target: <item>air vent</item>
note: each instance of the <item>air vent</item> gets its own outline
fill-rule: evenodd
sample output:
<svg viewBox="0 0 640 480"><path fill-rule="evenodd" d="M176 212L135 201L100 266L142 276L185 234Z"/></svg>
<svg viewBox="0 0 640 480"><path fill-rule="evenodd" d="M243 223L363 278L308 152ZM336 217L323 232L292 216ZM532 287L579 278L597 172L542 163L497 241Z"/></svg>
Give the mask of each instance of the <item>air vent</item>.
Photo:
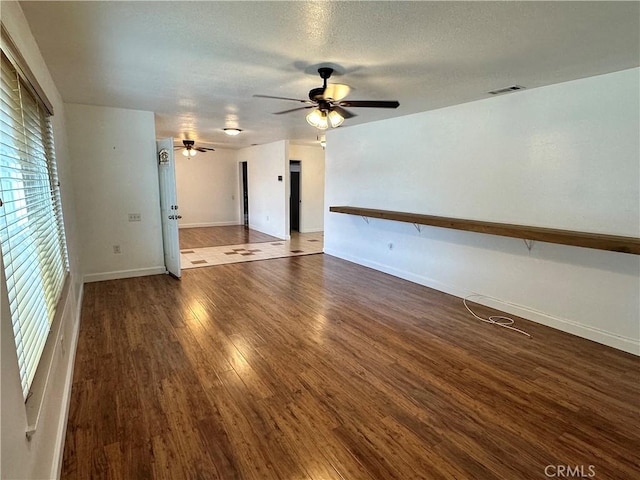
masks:
<svg viewBox="0 0 640 480"><path fill-rule="evenodd" d="M526 87L518 85L515 85L511 86L487 92L492 95L497 95L525 89Z"/></svg>

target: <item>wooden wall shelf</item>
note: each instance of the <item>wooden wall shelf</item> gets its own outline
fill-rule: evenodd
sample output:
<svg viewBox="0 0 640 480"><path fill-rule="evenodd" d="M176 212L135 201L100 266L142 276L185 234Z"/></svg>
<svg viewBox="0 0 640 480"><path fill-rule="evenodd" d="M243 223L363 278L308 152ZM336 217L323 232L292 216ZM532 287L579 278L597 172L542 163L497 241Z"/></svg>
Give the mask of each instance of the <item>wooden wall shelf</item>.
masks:
<svg viewBox="0 0 640 480"><path fill-rule="evenodd" d="M574 231L480 221L392 211L345 206L330 206L331 212L361 216L365 218L376 218L411 223L415 225L423 225L469 231L487 234L531 240L603 250L640 255L640 238Z"/></svg>

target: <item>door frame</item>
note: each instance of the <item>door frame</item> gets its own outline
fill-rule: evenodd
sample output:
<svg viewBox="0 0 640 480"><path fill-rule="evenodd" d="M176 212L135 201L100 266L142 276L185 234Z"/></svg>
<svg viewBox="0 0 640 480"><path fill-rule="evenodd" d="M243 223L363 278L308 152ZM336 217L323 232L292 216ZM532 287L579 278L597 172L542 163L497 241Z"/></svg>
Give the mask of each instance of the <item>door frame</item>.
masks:
<svg viewBox="0 0 640 480"><path fill-rule="evenodd" d="M166 138L156 141L160 205L160 209L163 243L164 260L167 273L178 279L181 277L181 272L178 221L180 217L178 213L176 180L175 173L175 158L173 144L173 138Z"/></svg>
<svg viewBox="0 0 640 480"><path fill-rule="evenodd" d="M292 230L293 209L291 208L293 200L293 186L292 184L294 173L298 173L298 182L297 195L298 199L297 212L297 220L298 232L301 231L302 207L302 160L289 160L289 234Z"/></svg>
<svg viewBox="0 0 640 480"><path fill-rule="evenodd" d="M249 226L249 197L248 174L248 161L241 161L238 163L239 167L239 187L240 193L239 197L240 203L239 207L240 217L240 224L245 226L247 229Z"/></svg>

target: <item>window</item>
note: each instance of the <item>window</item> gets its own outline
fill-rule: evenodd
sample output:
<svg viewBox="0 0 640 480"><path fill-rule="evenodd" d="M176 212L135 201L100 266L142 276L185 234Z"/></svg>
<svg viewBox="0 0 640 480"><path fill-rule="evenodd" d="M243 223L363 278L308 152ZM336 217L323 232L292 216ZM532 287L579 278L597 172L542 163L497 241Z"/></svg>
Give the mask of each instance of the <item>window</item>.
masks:
<svg viewBox="0 0 640 480"><path fill-rule="evenodd" d="M22 73L18 64L3 51L1 60L0 91L0 244L4 265L9 303L24 397L26 399L48 336L68 270L68 263L53 144L53 133L48 110Z"/></svg>

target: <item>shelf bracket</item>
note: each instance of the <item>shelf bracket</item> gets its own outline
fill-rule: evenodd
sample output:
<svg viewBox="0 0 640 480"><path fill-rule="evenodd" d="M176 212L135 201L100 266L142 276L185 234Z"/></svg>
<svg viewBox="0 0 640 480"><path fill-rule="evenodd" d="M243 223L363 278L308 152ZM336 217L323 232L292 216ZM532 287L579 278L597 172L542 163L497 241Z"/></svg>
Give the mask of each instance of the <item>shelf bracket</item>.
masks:
<svg viewBox="0 0 640 480"><path fill-rule="evenodd" d="M531 252L533 246L534 240L530 240L524 239L523 240L529 252Z"/></svg>
<svg viewBox="0 0 640 480"><path fill-rule="evenodd" d="M419 233L421 232L422 226L422 225L415 223L413 223L414 226Z"/></svg>
<svg viewBox="0 0 640 480"><path fill-rule="evenodd" d="M365 216L362 216L362 218L368 225L369 223L369 218Z"/></svg>

